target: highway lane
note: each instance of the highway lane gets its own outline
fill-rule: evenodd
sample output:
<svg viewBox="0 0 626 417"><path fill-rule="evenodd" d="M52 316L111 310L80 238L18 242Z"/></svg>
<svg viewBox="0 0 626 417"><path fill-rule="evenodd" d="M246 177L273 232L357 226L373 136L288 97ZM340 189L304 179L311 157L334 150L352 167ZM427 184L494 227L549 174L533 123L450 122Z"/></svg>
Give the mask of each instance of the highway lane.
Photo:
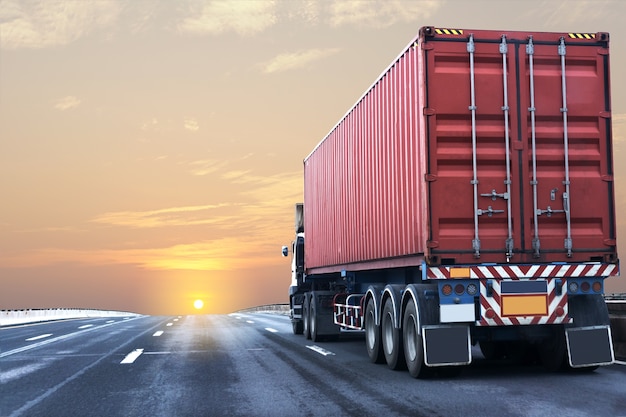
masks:
<svg viewBox="0 0 626 417"><path fill-rule="evenodd" d="M593 373L550 373L535 365L519 365L507 362L489 363L479 357L457 377L414 380L405 372L390 371L386 366L369 364L362 335L347 335L337 342L315 343L292 334L289 320L284 316L265 314L234 314L228 316L144 317L129 319L86 319L0 329L0 416L285 416L289 415L430 416L536 416L557 415L584 416L626 416L626 366L618 365L602 368Z"/></svg>

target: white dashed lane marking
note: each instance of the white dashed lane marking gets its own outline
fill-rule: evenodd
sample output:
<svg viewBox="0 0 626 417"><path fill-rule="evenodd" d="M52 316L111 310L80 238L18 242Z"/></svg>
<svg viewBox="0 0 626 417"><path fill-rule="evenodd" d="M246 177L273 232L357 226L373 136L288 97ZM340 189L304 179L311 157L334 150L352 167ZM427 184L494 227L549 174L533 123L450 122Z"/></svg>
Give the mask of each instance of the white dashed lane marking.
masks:
<svg viewBox="0 0 626 417"><path fill-rule="evenodd" d="M144 349L135 349L127 355L126 356L120 363L121 364L131 364L143 353Z"/></svg>
<svg viewBox="0 0 626 417"><path fill-rule="evenodd" d="M93 324L85 324L87 325L79 326L78 329L85 329L91 327L93 327Z"/></svg>
<svg viewBox="0 0 626 417"><path fill-rule="evenodd" d="M163 331L158 331L154 333L153 336L156 337L160 336L165 332Z"/></svg>
<svg viewBox="0 0 626 417"><path fill-rule="evenodd" d="M335 353L329 351L318 346L314 345L310 346L306 346L307 348L316 352L324 356L335 355Z"/></svg>
<svg viewBox="0 0 626 417"><path fill-rule="evenodd" d="M25 341L33 341L45 338L52 336L52 334L43 334L41 335L25 339Z"/></svg>

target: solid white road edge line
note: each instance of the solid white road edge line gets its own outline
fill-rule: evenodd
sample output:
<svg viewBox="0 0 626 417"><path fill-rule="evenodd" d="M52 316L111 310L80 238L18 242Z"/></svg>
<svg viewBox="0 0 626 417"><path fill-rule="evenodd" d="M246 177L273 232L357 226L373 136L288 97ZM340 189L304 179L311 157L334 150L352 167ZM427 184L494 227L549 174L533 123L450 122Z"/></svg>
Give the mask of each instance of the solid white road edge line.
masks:
<svg viewBox="0 0 626 417"><path fill-rule="evenodd" d="M136 349L134 350L128 354L126 356L120 363L121 364L131 364L143 353L144 349Z"/></svg>
<svg viewBox="0 0 626 417"><path fill-rule="evenodd" d="M316 345L311 345L313 346L306 346L307 348L325 356L331 355L335 355L335 353L331 352Z"/></svg>
<svg viewBox="0 0 626 417"><path fill-rule="evenodd" d="M25 339L25 341L33 341L45 338L52 336L52 334L43 334L41 335Z"/></svg>
<svg viewBox="0 0 626 417"><path fill-rule="evenodd" d="M158 331L154 333L153 336L156 337L160 336L165 332L163 331Z"/></svg>

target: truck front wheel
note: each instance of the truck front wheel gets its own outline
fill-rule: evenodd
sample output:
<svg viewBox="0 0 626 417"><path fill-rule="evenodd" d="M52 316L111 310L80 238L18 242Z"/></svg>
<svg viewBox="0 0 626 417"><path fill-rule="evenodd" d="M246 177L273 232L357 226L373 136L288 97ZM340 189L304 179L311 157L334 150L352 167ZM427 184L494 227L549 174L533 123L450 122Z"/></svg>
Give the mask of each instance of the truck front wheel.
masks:
<svg viewBox="0 0 626 417"><path fill-rule="evenodd" d="M292 328L293 332L295 335L299 335L303 334L304 329L303 328L303 322L300 320L293 320L292 323Z"/></svg>
<svg viewBox="0 0 626 417"><path fill-rule="evenodd" d="M364 320L366 348L371 362L376 363L382 363L384 360L384 355L381 346L381 336L380 327L376 325L376 314L374 300L370 298L366 306Z"/></svg>

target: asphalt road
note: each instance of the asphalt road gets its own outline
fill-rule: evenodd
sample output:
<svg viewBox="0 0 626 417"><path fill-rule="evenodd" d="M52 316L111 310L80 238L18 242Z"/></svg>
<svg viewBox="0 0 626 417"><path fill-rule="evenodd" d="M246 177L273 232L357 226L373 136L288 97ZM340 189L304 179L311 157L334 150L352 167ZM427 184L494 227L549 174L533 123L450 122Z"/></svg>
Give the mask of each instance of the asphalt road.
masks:
<svg viewBox="0 0 626 417"><path fill-rule="evenodd" d="M626 366L619 364L601 368L593 373L551 373L536 365L485 361L476 350L473 363L458 376L415 380L406 372L389 370L385 365L374 365L368 360L362 335L343 335L341 341L315 344L291 333L290 323L285 316L266 314L235 314L226 316L152 317L74 320L0 329L0 416L305 416L557 416L626 416Z"/></svg>

